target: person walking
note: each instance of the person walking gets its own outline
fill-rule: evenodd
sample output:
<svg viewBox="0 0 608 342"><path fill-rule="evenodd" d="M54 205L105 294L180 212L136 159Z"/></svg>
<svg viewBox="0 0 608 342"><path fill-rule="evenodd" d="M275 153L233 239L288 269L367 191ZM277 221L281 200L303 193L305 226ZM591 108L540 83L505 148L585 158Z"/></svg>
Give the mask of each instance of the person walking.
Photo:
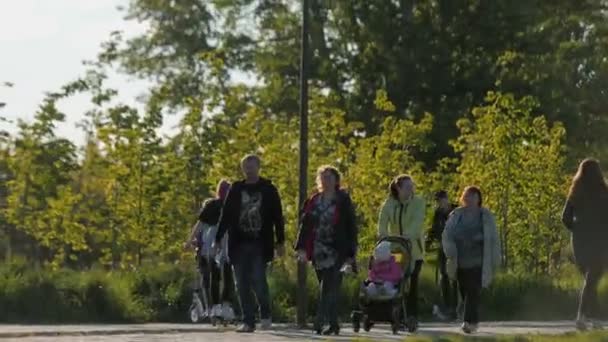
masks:
<svg viewBox="0 0 608 342"><path fill-rule="evenodd" d="M425 211L425 203L424 199L415 193L415 184L411 176L407 175L401 175L394 178L389 187L389 196L382 206L379 217L378 228L378 234L380 238L387 236L401 236L411 241L412 247L412 255L413 267L410 277L410 283L409 292L407 297L406 310L407 319L406 326L410 332L416 331L418 327L418 287L419 277L423 262L424 250L424 236L423 238Z"/></svg>
<svg viewBox="0 0 608 342"><path fill-rule="evenodd" d="M214 246L214 251L219 246L224 235L228 231L228 247L229 257L233 266L237 288L243 315L243 324L237 328L238 333L251 333L255 331L255 315L256 309L253 296L254 292L259 305L261 328L265 330L271 328L271 305L266 272L268 263L272 261L275 255L282 256L284 252L284 221L281 200L277 189L270 180L260 177L261 159L255 155L246 155L240 163L246 179L233 184L226 198L221 216Z"/></svg>
<svg viewBox="0 0 608 342"><path fill-rule="evenodd" d="M234 283L232 273L232 268L228 259L225 255L225 248L222 252L223 257L217 259L221 262L216 262L215 258L211 255L211 246L215 239L218 224L223 204L230 187L230 183L226 180L222 180L217 184L216 196L205 201L199 213L197 222L194 226L188 239L185 244L185 248L192 246L197 247L197 252L196 259L201 281L200 287L208 297L211 308L207 315L213 318L222 318L223 320L230 321L234 319L234 311L231 304L232 300ZM222 286L220 298L220 283Z"/></svg>
<svg viewBox="0 0 608 342"><path fill-rule="evenodd" d="M445 225L450 213L458 206L449 202L448 193L444 190L440 190L435 193L434 197L436 204L431 228L428 235L429 242L437 242L439 246L437 253L437 266L439 270L439 278L440 288L443 305L435 311L441 319L455 319L457 316L457 311L456 309L458 302L457 282L449 279L446 267L447 258L443 250L442 241L442 235L445 228Z"/></svg>
<svg viewBox="0 0 608 342"><path fill-rule="evenodd" d="M461 207L455 209L448 218L442 237L443 248L447 259L446 264L446 269L450 279L457 280L464 306L464 319L462 330L468 334L475 333L478 329L479 319L479 311L482 289L490 285L501 262L501 247L494 216L489 209L483 207L482 193L478 187L470 186L465 189L461 197Z"/></svg>
<svg viewBox="0 0 608 342"><path fill-rule="evenodd" d="M605 181L599 162L594 159L585 159L579 166L578 170L573 179L562 215L562 221L572 235L572 245L576 263L584 278L584 284L581 290L577 315L576 325L579 330L587 330L590 324L594 329L602 326L597 320L599 316L599 306L597 292L598 284L608 266L608 212L608 186Z"/></svg>
<svg viewBox="0 0 608 342"><path fill-rule="evenodd" d="M309 197L304 204L300 219L300 228L296 242L295 247L299 259L311 261L315 269L320 288L319 299L314 327L315 334L324 335L339 334L340 328L338 320L338 299L341 286L343 265L353 265L357 251L357 231L354 208L349 194L340 187L341 175L335 167L329 166L321 166L317 172L317 182L318 192ZM325 323L329 323L329 329L323 330Z"/></svg>

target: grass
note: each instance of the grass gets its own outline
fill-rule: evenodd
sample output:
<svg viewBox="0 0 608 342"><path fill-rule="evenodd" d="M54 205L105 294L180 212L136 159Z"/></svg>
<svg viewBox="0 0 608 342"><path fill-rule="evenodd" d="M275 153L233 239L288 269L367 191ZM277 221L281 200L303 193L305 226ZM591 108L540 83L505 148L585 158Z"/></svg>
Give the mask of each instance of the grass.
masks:
<svg viewBox="0 0 608 342"><path fill-rule="evenodd" d="M93 322L115 323L142 322L183 322L187 320L187 310L190 304L195 276L194 266L190 263L180 265L170 264L160 264L122 272L108 272L100 269L84 271L64 270L45 270L37 271L22 263L0 264L0 322L13 323L70 323ZM580 276L573 267L566 271L558 278L528 276L508 274L500 275L491 288L483 293L482 320L551 320L574 319L578 293L581 282ZM272 300L273 320L277 322L293 322L295 318L296 292L296 267L292 259L271 266L269 273L269 283ZM440 301L432 262L423 266L419 288L419 300L420 320L431 321L432 306ZM343 322L348 322L353 305L353 297L366 273L363 269L358 276L349 276L344 279L342 295L339 304L339 310ZM309 269L307 282L308 304L308 316L312 319L315 315L318 293L318 285L313 271ZM600 285L600 303L608 303L608 278ZM608 307L603 307L604 318L608 318Z"/></svg>
<svg viewBox="0 0 608 342"><path fill-rule="evenodd" d="M561 335L529 335L507 336L488 337L472 336L463 336L459 335L434 337L423 337L417 336L404 338L404 341L413 342L465 342L469 341L484 342L608 342L608 331L606 332L572 333ZM367 342L377 341L378 340L364 339L359 339L356 341Z"/></svg>

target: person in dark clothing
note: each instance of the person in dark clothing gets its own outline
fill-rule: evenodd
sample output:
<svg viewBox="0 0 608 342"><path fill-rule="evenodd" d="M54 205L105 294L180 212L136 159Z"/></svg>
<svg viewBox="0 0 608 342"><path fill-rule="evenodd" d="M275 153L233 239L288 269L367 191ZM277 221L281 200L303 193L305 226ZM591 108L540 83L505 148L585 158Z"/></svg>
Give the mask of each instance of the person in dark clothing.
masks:
<svg viewBox="0 0 608 342"><path fill-rule="evenodd" d="M234 312L231 304L234 284L232 272L232 268L226 257L218 263L214 259L210 254L210 247L214 240L224 201L230 187L230 183L222 179L217 186L216 197L205 201L199 213L198 220L193 229L185 246L192 245L196 246L198 251L196 256L197 260L198 268L201 278L201 288L205 290L205 293L210 294L210 300L211 310L207 314L211 317L220 317L226 320L230 320L234 319ZM221 294L220 298L220 284L222 284Z"/></svg>
<svg viewBox="0 0 608 342"><path fill-rule="evenodd" d="M446 222L450 213L458 206L450 203L447 192L443 189L435 193L436 208L434 212L432 227L428 235L430 242L437 242L439 246L437 253L437 260L440 276L440 287L443 303L443 307L438 311L439 316L452 319L456 319L456 307L458 303L457 293L457 282L450 280L447 273L446 264L447 260L441 241Z"/></svg>
<svg viewBox="0 0 608 342"><path fill-rule="evenodd" d="M331 166L321 166L317 172L317 180L318 192L312 195L304 204L300 219L300 228L295 246L299 259L303 261L310 260L315 268L320 287L319 303L314 327L315 333L324 335L339 334L338 311L337 304L342 278L342 266L354 264L357 248L357 231L353 204L348 193L340 188L340 174L337 169ZM325 322L329 322L329 328L323 331Z"/></svg>
<svg viewBox="0 0 608 342"><path fill-rule="evenodd" d="M562 221L572 235L572 242L575 260L577 265L585 279L580 297L576 324L578 329L586 330L590 323L594 329L602 326L597 320L599 313L599 304L597 294L598 284L608 266L608 212L608 186L605 181L598 161L593 159L585 159L580 165L572 183L562 214Z"/></svg>
<svg viewBox="0 0 608 342"><path fill-rule="evenodd" d="M267 264L273 260L275 252L281 257L284 253L284 221L280 197L277 189L270 180L261 178L259 174L261 162L258 156L248 155L241 161L241 166L246 179L233 184L226 198L222 212L216 237L216 246L220 243L225 233L228 232L228 250L235 274L237 289L243 313L243 323L236 332L249 333L255 331L255 303L252 295L254 291L259 304L262 329L269 329L271 324L270 299L266 274Z"/></svg>

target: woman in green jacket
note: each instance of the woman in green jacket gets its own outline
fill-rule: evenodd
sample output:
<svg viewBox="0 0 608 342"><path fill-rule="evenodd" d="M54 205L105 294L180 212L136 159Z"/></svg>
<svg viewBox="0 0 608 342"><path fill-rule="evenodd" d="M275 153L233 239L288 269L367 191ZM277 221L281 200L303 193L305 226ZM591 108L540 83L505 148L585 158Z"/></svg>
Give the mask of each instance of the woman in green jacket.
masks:
<svg viewBox="0 0 608 342"><path fill-rule="evenodd" d="M399 175L391 183L389 187L390 194L388 198L384 203L380 212L378 227L378 234L380 238L387 236L400 236L406 238L412 242L412 256L413 268L410 277L410 290L408 294L406 309L408 330L411 332L417 330L418 301L418 280L423 261L424 249L423 235L425 212L425 202L423 198L415 194L415 185L411 176L407 175Z"/></svg>

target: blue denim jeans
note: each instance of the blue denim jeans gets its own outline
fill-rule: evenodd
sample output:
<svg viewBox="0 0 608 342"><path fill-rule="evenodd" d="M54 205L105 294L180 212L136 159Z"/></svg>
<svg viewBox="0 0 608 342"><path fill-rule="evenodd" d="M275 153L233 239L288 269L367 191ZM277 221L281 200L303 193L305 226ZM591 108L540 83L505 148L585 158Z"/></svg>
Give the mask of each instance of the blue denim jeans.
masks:
<svg viewBox="0 0 608 342"><path fill-rule="evenodd" d="M253 297L254 293L259 305L261 319L270 319L271 315L269 290L266 275L267 265L263 258L262 247L260 243L251 242L253 243L243 243L238 246L238 252L236 252L232 261L235 277L236 285L243 315L243 323L253 327L255 326L256 303Z"/></svg>

